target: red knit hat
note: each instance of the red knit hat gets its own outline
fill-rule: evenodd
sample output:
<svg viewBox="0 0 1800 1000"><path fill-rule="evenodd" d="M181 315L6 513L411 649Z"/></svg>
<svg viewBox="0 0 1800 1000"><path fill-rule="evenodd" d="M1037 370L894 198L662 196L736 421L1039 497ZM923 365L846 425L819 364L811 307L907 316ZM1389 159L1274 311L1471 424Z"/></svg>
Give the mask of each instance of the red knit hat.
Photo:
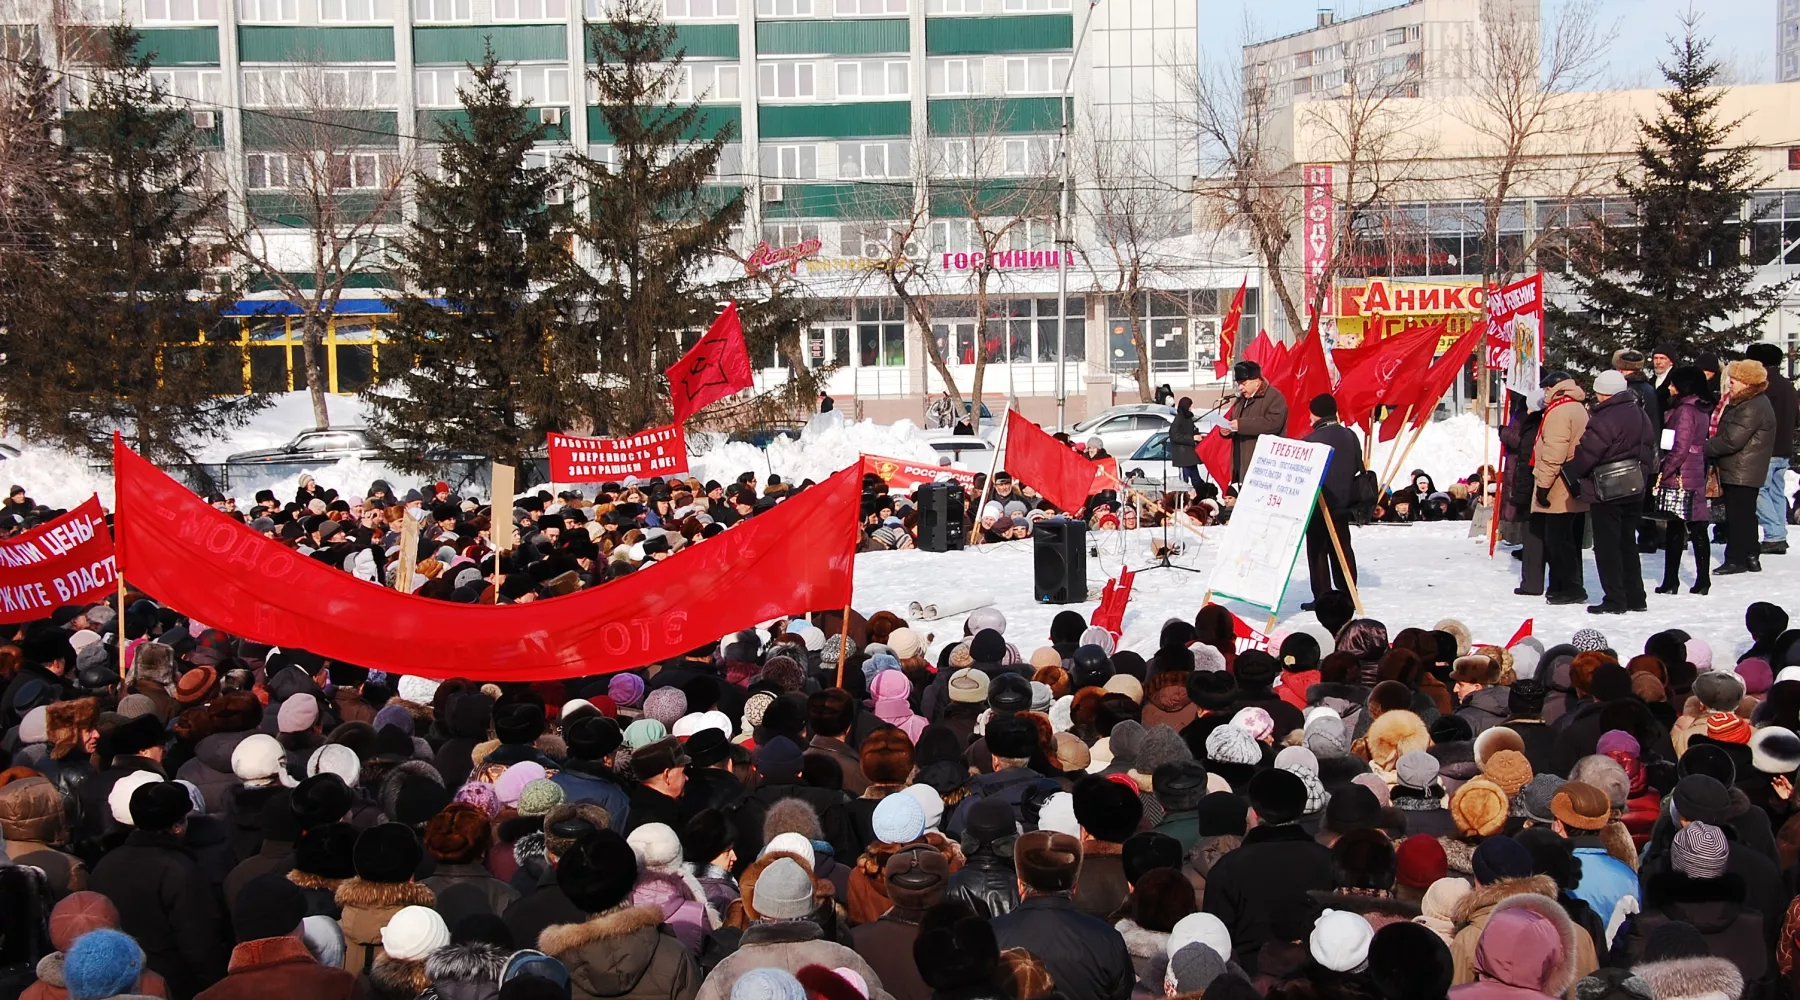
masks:
<svg viewBox="0 0 1800 1000"><path fill-rule="evenodd" d="M1396 848L1396 880L1397 884L1420 890L1427 889L1437 880L1447 876L1447 857L1444 849L1437 839L1426 834L1415 834L1404 839Z"/></svg>
<svg viewBox="0 0 1800 1000"><path fill-rule="evenodd" d="M1709 738L1725 743L1748 744L1751 734L1751 727L1745 719L1733 712L1716 712L1708 715L1706 719L1706 734Z"/></svg>

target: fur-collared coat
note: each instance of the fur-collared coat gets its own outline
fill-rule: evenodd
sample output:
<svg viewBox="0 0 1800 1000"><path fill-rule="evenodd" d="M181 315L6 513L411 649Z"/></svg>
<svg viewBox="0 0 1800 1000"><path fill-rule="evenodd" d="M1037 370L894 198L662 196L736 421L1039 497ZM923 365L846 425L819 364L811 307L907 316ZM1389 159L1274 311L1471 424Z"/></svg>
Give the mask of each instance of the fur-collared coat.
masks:
<svg viewBox="0 0 1800 1000"><path fill-rule="evenodd" d="M433 951L424 961L424 972L431 985L419 995L420 1000L495 1000L510 953L506 950L484 942L472 941L447 945Z"/></svg>
<svg viewBox="0 0 1800 1000"><path fill-rule="evenodd" d="M539 949L561 960L569 971L573 1000L596 1000L600 998L629 998L633 1000L693 1000L701 978L693 958L664 923L659 907L625 905L593 916L581 923L549 926L539 937Z"/></svg>
<svg viewBox="0 0 1800 1000"><path fill-rule="evenodd" d="M1526 949L1514 940L1489 940L1480 950L1480 977L1451 989L1450 1000L1518 1000L1562 996L1573 997L1575 983L1594 968L1582 969L1579 957L1584 942L1591 962L1591 942L1575 926L1553 897L1527 892L1508 896L1491 908L1493 913L1515 909L1529 910L1548 920L1557 930L1559 941L1549 954L1540 953L1538 944ZM1494 936L1501 937L1508 927L1503 923ZM1457 954L1459 982L1461 956Z"/></svg>
<svg viewBox="0 0 1800 1000"><path fill-rule="evenodd" d="M1657 1000L1738 1000L1743 990L1743 978L1736 966L1726 959L1710 957L1694 957L1637 964L1631 972L1649 984Z"/></svg>
<svg viewBox="0 0 1800 1000"><path fill-rule="evenodd" d="M352 877L343 881L336 890L335 900L342 910L338 922L345 939L344 969L358 975L369 972L376 961L387 956L382 944L381 931L394 914L408 905L435 907L435 896L429 888L419 883L379 883Z"/></svg>
<svg viewBox="0 0 1800 1000"><path fill-rule="evenodd" d="M727 1000L738 978L754 969L773 967L796 973L805 966L817 964L830 968L846 967L863 977L870 990L870 1000L894 1000L882 986L879 977L863 958L850 948L823 938L819 926L808 920L758 922L745 931L738 949L716 965L697 994L697 1000Z"/></svg>
<svg viewBox="0 0 1800 1000"><path fill-rule="evenodd" d="M1521 879L1503 879L1490 884L1477 886L1458 903L1454 912L1455 933L1451 948L1455 971L1453 982L1459 985L1475 982L1475 959L1480 935L1494 913L1513 898L1534 895L1548 900L1555 918L1568 926L1568 936L1573 942L1569 953L1573 956L1573 976L1563 988L1573 1000L1573 983L1600 967L1593 943L1587 934L1575 934L1573 924L1559 906L1553 904L1559 888L1550 876L1539 875ZM1534 905L1527 902L1510 905Z"/></svg>

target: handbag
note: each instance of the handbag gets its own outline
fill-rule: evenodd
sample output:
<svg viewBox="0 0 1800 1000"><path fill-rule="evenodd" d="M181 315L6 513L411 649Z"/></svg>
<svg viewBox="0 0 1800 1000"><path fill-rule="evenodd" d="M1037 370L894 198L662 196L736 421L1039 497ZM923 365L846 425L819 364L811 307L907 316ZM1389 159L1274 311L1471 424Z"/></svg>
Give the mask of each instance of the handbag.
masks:
<svg viewBox="0 0 1800 1000"><path fill-rule="evenodd" d="M1705 487L1705 496L1709 499L1716 499L1722 497L1723 492L1718 470L1716 466L1708 466Z"/></svg>
<svg viewBox="0 0 1800 1000"><path fill-rule="evenodd" d="M1600 464L1592 470L1591 477L1594 498L1602 503L1626 500L1642 494L1646 487L1643 466L1636 458L1626 458Z"/></svg>
<svg viewBox="0 0 1800 1000"><path fill-rule="evenodd" d="M1654 494L1654 509L1666 519L1687 521L1692 505L1693 491L1679 487L1659 487Z"/></svg>

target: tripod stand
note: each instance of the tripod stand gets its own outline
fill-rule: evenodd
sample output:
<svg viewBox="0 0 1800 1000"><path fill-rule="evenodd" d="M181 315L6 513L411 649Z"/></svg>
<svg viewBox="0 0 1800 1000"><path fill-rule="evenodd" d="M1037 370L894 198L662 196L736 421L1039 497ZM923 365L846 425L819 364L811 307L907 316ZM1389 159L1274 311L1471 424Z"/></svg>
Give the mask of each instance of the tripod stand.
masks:
<svg viewBox="0 0 1800 1000"><path fill-rule="evenodd" d="M1162 546L1160 558L1133 573L1157 569L1169 569L1198 574L1204 572L1199 569L1173 563L1170 558L1169 525L1175 515L1165 507L1162 528ZM1171 487L1165 480L1165 497L1169 494L1180 494L1193 492L1192 486L1184 481Z"/></svg>

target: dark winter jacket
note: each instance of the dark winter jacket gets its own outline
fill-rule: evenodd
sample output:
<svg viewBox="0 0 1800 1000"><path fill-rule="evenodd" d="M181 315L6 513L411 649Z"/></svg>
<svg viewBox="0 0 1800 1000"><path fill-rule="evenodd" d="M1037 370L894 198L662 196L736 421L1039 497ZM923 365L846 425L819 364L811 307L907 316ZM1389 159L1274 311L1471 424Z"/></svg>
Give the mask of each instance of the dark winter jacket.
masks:
<svg viewBox="0 0 1800 1000"><path fill-rule="evenodd" d="M965 827L968 814L975 802L985 798L997 797L1007 802L1013 809L1016 820L1023 821L1021 802L1024 795L1041 777L1038 773L1026 768L1009 768L1003 770L975 776L970 781L968 795L958 804L945 826L944 832L952 837L960 837Z"/></svg>
<svg viewBox="0 0 1800 1000"><path fill-rule="evenodd" d="M1078 910L1103 919L1110 919L1130 897L1131 888L1122 863L1121 844L1084 840L1083 853L1072 898Z"/></svg>
<svg viewBox="0 0 1800 1000"><path fill-rule="evenodd" d="M1208 874L1203 910L1220 918L1230 932L1238 965L1252 969L1260 946L1271 938L1271 923L1275 915L1305 906L1308 891L1333 889L1331 852L1295 825L1256 826L1247 833L1240 847L1219 859Z"/></svg>
<svg viewBox="0 0 1800 1000"><path fill-rule="evenodd" d="M1565 473L1582 482L1581 498L1591 504L1597 502L1589 479L1598 466L1617 461L1635 460L1640 464L1646 489L1653 478L1656 465L1656 435L1650 419L1632 393L1618 393L1596 403L1590 411L1587 423L1573 455L1566 464ZM1627 506L1641 504L1642 493L1608 502Z"/></svg>
<svg viewBox="0 0 1800 1000"><path fill-rule="evenodd" d="M1658 488L1685 488L1692 495L1683 520L1704 522L1709 520L1710 508L1705 494L1706 468L1706 449L1710 416L1697 396L1679 396L1665 414L1664 429L1673 431L1673 446L1664 452L1660 462Z"/></svg>
<svg viewBox="0 0 1800 1000"><path fill-rule="evenodd" d="M122 845L103 856L89 877L89 888L110 898L120 913L120 929L134 938L145 952L145 966L163 976L176 996L191 996L221 979L226 971L229 937L222 921L213 887L205 881L189 851L173 833L133 830Z"/></svg>
<svg viewBox="0 0 1800 1000"><path fill-rule="evenodd" d="M1500 429L1500 442L1506 453L1500 517L1505 521L1524 521L1528 515L1533 491L1532 470L1529 459L1542 417L1542 411L1532 411L1516 417Z"/></svg>
<svg viewBox="0 0 1800 1000"><path fill-rule="evenodd" d="M423 970L432 985L420 996L420 1000L497 1000L501 980L510 952L487 943L472 941L465 943L455 943L438 948L425 959Z"/></svg>
<svg viewBox="0 0 1800 1000"><path fill-rule="evenodd" d="M1706 454L1718 468L1721 482L1726 485L1761 486L1765 483L1776 434L1776 418L1764 386L1740 385L1721 416L1716 433L1706 444Z"/></svg>
<svg viewBox="0 0 1800 1000"><path fill-rule="evenodd" d="M452 929L464 918L478 913L501 917L521 894L508 884L492 877L487 868L480 864L447 864L439 863L431 877L424 879L422 883L431 889L437 901L436 908Z"/></svg>
<svg viewBox="0 0 1800 1000"><path fill-rule="evenodd" d="M1628 390L1654 428L1658 430L1663 426L1663 414L1656 388L1646 371L1624 372Z"/></svg>
<svg viewBox="0 0 1800 1000"><path fill-rule="evenodd" d="M1468 722L1476 736L1488 728L1501 725L1509 713L1510 688L1490 685L1475 692L1465 698L1455 714Z"/></svg>
<svg viewBox="0 0 1800 1000"><path fill-rule="evenodd" d="M555 868L550 868L540 880L535 889L525 894L507 908L501 918L512 933L514 942L523 945L537 940L546 928L559 924L581 923L589 916L570 900L557 883Z"/></svg>
<svg viewBox="0 0 1800 1000"><path fill-rule="evenodd" d="M231 757L238 744L255 733L251 732L215 733L200 740L196 746L194 758L181 765L176 774L177 779L192 781L201 792L209 815L222 816L227 813L230 790L240 783L231 766Z"/></svg>
<svg viewBox="0 0 1800 1000"><path fill-rule="evenodd" d="M1198 467L1199 463L1196 447L1198 438L1197 423L1191 410L1183 410L1178 408L1171 422L1168 433L1168 447L1170 464L1178 468Z"/></svg>
<svg viewBox="0 0 1800 1000"><path fill-rule="evenodd" d="M1791 458L1794 449L1796 421L1800 416L1796 411L1800 402L1793 384L1780 370L1769 370L1766 395L1770 402L1775 419L1776 432L1774 438L1772 455L1776 458Z"/></svg>
<svg viewBox="0 0 1800 1000"><path fill-rule="evenodd" d="M535 941L540 950L559 959L568 968L573 1000L595 1000L599 998L630 998L634 1000L691 1000L699 988L701 978L693 959L663 922L661 909L651 906L627 906L591 916L580 922L548 926Z"/></svg>
<svg viewBox="0 0 1800 1000"><path fill-rule="evenodd" d="M1023 947L1042 961L1058 990L1067 996L1105 1000L1125 1000L1130 996L1135 979L1131 956L1120 933L1104 920L1080 912L1066 896L1031 895L1024 899L1013 912L990 921L1000 949Z"/></svg>
<svg viewBox="0 0 1800 1000"><path fill-rule="evenodd" d="M919 936L924 910L905 909L896 906L875 921L858 926L851 931L852 947L879 974L883 987L897 1000L929 1000L931 991L922 978L913 956L913 945Z"/></svg>
<svg viewBox="0 0 1800 1000"><path fill-rule="evenodd" d="M963 868L952 876L944 900L968 904L976 913L986 917L996 917L1009 912L1019 904L1018 882L1011 852L1011 839L1007 838L997 843L978 850L966 857Z"/></svg>
<svg viewBox="0 0 1800 1000"><path fill-rule="evenodd" d="M1761 915L1745 903L1747 889L1741 877L1729 872L1717 879L1693 879L1674 870L1657 873L1644 881L1640 912L1630 918L1617 936L1611 958L1611 965L1627 968L1641 960L1646 943L1657 927L1676 920L1690 924L1704 936L1714 957L1730 959L1744 975L1747 985L1762 982L1774 976Z"/></svg>
<svg viewBox="0 0 1800 1000"><path fill-rule="evenodd" d="M1353 506L1355 477L1363 468L1361 445L1353 432L1335 420L1318 422L1303 440L1330 445L1332 452L1322 485L1323 496L1329 509L1336 511L1345 511Z"/></svg>

